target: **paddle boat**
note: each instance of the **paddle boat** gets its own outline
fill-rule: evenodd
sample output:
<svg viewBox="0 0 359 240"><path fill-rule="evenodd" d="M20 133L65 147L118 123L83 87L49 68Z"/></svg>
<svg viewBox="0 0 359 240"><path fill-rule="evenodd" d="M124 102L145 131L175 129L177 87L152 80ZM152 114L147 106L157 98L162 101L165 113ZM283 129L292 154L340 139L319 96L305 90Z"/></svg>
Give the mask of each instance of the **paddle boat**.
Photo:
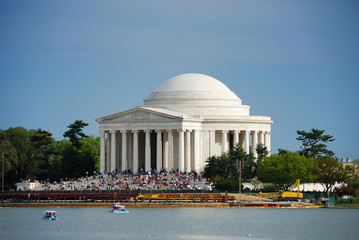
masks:
<svg viewBox="0 0 359 240"><path fill-rule="evenodd" d="M43 219L52 220L58 220L58 216L57 218L56 213L55 211L45 211L45 217L44 215Z"/></svg>
<svg viewBox="0 0 359 240"><path fill-rule="evenodd" d="M126 206L124 206L119 203L114 203L110 211L112 213L129 213L129 211L124 207Z"/></svg>

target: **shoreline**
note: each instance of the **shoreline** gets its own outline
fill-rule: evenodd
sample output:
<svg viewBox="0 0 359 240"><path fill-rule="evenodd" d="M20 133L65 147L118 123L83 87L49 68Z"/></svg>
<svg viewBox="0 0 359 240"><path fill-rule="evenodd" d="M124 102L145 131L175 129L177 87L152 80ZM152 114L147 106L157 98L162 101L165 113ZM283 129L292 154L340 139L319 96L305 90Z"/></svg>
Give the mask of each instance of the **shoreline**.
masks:
<svg viewBox="0 0 359 240"><path fill-rule="evenodd" d="M239 203L204 203L182 202L130 202L126 203L122 203L128 208L320 208L325 207L322 205L294 203L288 202L280 202L273 204L258 202L247 205ZM52 202L20 203L0 203L0 208L57 208L66 207L83 208L85 207L90 208L97 207L110 208L114 202L61 202L57 201L56 202Z"/></svg>

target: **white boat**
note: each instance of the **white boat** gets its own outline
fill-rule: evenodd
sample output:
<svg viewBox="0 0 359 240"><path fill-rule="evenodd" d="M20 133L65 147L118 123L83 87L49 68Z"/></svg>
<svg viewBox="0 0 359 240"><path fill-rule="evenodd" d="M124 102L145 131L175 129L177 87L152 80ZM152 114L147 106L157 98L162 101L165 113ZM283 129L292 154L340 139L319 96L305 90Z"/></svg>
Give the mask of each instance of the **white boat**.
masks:
<svg viewBox="0 0 359 240"><path fill-rule="evenodd" d="M45 211L45 215L44 215L43 219L50 220L58 220L58 216L57 218L56 213L55 211Z"/></svg>
<svg viewBox="0 0 359 240"><path fill-rule="evenodd" d="M126 206L124 206L119 203L113 203L115 204L111 207L111 211L109 212L114 213L129 213L129 211L124 207Z"/></svg>

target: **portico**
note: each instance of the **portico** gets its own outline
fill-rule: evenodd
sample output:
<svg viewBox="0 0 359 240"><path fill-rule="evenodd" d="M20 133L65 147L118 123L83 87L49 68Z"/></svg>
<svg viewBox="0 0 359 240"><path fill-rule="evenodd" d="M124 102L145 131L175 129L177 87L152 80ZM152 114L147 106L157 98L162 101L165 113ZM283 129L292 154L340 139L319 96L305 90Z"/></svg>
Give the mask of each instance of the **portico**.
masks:
<svg viewBox="0 0 359 240"><path fill-rule="evenodd" d="M209 156L218 155L231 149L238 144L242 146L246 152L253 152L256 157L255 147L260 143L266 146L270 151L270 133L272 121L267 117L249 116L249 106L241 105L241 100L222 83L216 79L202 74L185 74L174 77L165 82L145 99L144 106L137 107L123 112L96 119L100 126L100 173L130 169L137 173L141 168L145 171L168 169L176 169L180 171L202 171Z"/></svg>

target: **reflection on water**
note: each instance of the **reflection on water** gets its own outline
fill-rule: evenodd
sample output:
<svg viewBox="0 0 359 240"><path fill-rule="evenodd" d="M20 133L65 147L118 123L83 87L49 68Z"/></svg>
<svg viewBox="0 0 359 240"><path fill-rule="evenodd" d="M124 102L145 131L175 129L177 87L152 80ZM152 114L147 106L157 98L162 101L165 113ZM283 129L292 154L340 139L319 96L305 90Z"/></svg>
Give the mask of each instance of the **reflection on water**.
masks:
<svg viewBox="0 0 359 240"><path fill-rule="evenodd" d="M358 239L359 233L359 209L228 209L206 208L176 208L172 209L164 208L130 208L130 214L112 214L108 212L109 208L55 208L59 221L50 221L42 219L44 211L51 209L29 208L15 208L13 209L0 209L0 236L1 240L12 239L108 239L198 239L216 240L221 239L225 240L240 239L245 240L254 239L258 240L273 239L285 240L292 239Z"/></svg>

